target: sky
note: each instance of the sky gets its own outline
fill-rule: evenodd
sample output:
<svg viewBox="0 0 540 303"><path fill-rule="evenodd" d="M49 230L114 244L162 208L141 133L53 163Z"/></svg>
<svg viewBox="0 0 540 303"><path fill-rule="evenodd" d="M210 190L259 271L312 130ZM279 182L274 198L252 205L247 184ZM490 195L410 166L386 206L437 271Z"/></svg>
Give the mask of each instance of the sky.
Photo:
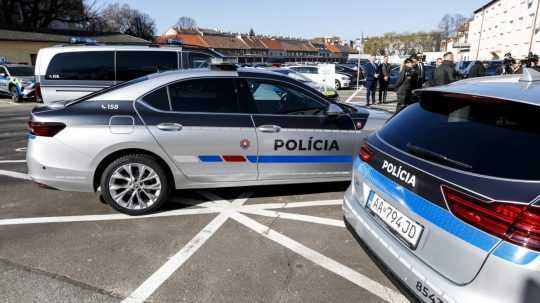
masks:
<svg viewBox="0 0 540 303"><path fill-rule="evenodd" d="M485 4L489 0L454 0L450 1L436 0L325 0L198 0L133 0L129 1L113 0L97 0L98 6L104 6L113 2L127 3L132 7L148 14L155 20L158 35L163 33L168 29L182 16L188 16L195 19L199 27L218 29L234 32L248 32L251 27L258 34L267 34L307 38L336 35L349 40L360 37L363 33L368 36L378 35L388 32L407 32L435 30L441 18L446 14L461 14L472 17L473 11Z"/></svg>

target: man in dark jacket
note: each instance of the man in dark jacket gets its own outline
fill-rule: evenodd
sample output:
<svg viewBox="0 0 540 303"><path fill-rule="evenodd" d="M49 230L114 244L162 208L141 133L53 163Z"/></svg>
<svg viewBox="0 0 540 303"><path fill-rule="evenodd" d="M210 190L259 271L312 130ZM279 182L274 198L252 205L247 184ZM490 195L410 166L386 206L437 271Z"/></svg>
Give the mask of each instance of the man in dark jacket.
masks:
<svg viewBox="0 0 540 303"><path fill-rule="evenodd" d="M479 61L475 61L468 74L468 78L482 77L485 76L486 72L486 70L483 64Z"/></svg>
<svg viewBox="0 0 540 303"><path fill-rule="evenodd" d="M457 81L458 79L457 73L454 62L453 55L450 51L444 55L444 60L442 64L435 69L434 76L434 85L445 85Z"/></svg>
<svg viewBox="0 0 540 303"><path fill-rule="evenodd" d="M396 107L396 113L400 111L404 108L412 103L412 92L418 82L418 76L416 68L414 68L412 59L408 58L405 62L400 73L400 76L396 83L396 90L398 101Z"/></svg>
<svg viewBox="0 0 540 303"><path fill-rule="evenodd" d="M383 63L379 65L379 103L385 103L386 101L387 96L390 73L391 66L388 61L388 56L384 56Z"/></svg>
<svg viewBox="0 0 540 303"><path fill-rule="evenodd" d="M370 55L368 64L365 65L365 71L366 73L365 77L366 83L365 81L366 93L366 105L369 106L370 104L370 97L374 105L375 103L375 96L377 85L377 81L379 76L378 71L378 67L375 61L375 57Z"/></svg>

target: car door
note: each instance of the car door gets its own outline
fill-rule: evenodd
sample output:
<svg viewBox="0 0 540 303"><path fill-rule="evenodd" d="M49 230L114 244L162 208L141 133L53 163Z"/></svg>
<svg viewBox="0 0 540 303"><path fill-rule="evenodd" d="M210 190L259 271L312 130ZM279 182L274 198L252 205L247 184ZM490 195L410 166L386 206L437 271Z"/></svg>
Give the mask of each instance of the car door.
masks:
<svg viewBox="0 0 540 303"><path fill-rule="evenodd" d="M8 93L9 75L5 67L1 66L0 67L0 91L4 93Z"/></svg>
<svg viewBox="0 0 540 303"><path fill-rule="evenodd" d="M137 104L137 108L149 130L153 134L157 141L176 165L190 181L209 183L229 181L244 181L257 179L257 164L247 161L247 155L257 153L257 139L253 123L250 114L243 113L238 101L235 82L234 78L198 78L179 81L157 90L143 97Z"/></svg>
<svg viewBox="0 0 540 303"><path fill-rule="evenodd" d="M248 161L258 164L259 180L293 179L298 178L346 178L350 176L353 156L360 143L360 139L350 116L345 114L333 116L325 114L330 103L299 86L282 81L245 78L246 86L255 105L255 112L253 116L258 138L258 154L248 156Z"/></svg>

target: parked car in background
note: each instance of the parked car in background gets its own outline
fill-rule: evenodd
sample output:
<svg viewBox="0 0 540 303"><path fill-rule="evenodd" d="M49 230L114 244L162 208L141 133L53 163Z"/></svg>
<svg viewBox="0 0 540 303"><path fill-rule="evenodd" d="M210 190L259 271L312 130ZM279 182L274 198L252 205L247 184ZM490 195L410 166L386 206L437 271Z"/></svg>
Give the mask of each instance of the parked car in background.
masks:
<svg viewBox="0 0 540 303"><path fill-rule="evenodd" d="M494 76L499 75L499 69L502 69L503 62L498 60L494 61L487 61L486 74L484 75L489 76Z"/></svg>
<svg viewBox="0 0 540 303"><path fill-rule="evenodd" d="M34 68L32 65L22 64L2 64L0 67L0 93L6 94L10 96L13 102L21 102L22 100L29 99L34 97Z"/></svg>
<svg viewBox="0 0 540 303"><path fill-rule="evenodd" d="M394 64L391 68L389 80L389 90L395 90L396 88L395 86L399 78L400 74L400 66ZM424 87L431 86L433 85L433 80L435 68L435 66L426 64L424 67L425 78Z"/></svg>
<svg viewBox="0 0 540 303"><path fill-rule="evenodd" d="M268 70L272 71L286 75L293 79L301 82L304 84L316 89L322 93L326 98L333 100L338 100L339 96L338 92L332 87L325 86L313 81L313 80L294 70L285 68L273 68Z"/></svg>
<svg viewBox="0 0 540 303"><path fill-rule="evenodd" d="M344 74L350 77L351 81L351 84L357 85L356 84L357 79L361 81L365 78L362 72L362 68L360 74L359 75L357 70L352 68L347 65L343 64L336 64L335 67L335 72L340 74Z"/></svg>
<svg viewBox="0 0 540 303"><path fill-rule="evenodd" d="M171 46L135 46L76 45L72 46L58 46L40 49L37 56L35 72L35 79L44 103L49 103L62 100L72 100L113 85L122 82L137 78L148 74L170 70L208 67L211 58L220 57L216 52L206 49Z"/></svg>
<svg viewBox="0 0 540 303"><path fill-rule="evenodd" d="M324 85L323 78L324 77L319 71L318 66L304 65L297 65L293 66L288 66L285 68L291 69L300 73L309 78L315 82L319 83ZM350 87L351 81L351 77L345 74L339 73L335 73L334 82L334 88L338 90L344 88Z"/></svg>
<svg viewBox="0 0 540 303"><path fill-rule="evenodd" d="M468 75L470 69L473 65L474 61L466 60L464 61L460 61L456 63L456 70L458 73L462 78L466 78Z"/></svg>

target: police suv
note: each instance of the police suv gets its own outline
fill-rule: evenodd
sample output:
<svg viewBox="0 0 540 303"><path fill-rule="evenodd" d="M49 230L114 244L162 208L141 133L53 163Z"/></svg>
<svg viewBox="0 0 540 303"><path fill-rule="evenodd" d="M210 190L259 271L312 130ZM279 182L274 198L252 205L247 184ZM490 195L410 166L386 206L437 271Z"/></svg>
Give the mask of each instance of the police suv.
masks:
<svg viewBox="0 0 540 303"><path fill-rule="evenodd" d="M451 85L424 89L416 91L421 101L404 109L363 144L353 166L352 184L346 193L343 206L345 217L349 227L369 248L421 301L430 303L457 302L539 302L540 298L540 126L540 73L526 69L524 75L478 78L457 82Z"/></svg>
<svg viewBox="0 0 540 303"><path fill-rule="evenodd" d="M35 108L31 114L27 161L29 175L35 181L45 186L63 190L92 192L100 189L102 196L112 207L127 214L136 215L157 210L164 204L172 189L338 181L350 180L353 157L364 136L361 130L366 124L369 112L333 103L316 90L282 74L256 69L237 70L233 65L221 64L211 68L164 72L135 79L73 101L65 101Z"/></svg>

